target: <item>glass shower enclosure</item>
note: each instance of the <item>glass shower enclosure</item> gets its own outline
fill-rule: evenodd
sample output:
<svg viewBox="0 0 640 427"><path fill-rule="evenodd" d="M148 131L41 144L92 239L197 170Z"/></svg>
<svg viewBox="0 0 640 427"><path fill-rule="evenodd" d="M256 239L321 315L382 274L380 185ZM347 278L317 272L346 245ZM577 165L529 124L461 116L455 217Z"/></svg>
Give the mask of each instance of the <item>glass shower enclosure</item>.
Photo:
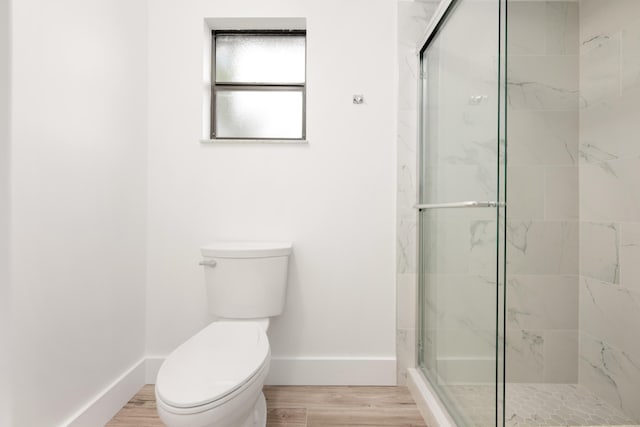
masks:
<svg viewBox="0 0 640 427"><path fill-rule="evenodd" d="M420 80L418 230L417 368L457 426L522 427L640 425L640 191L640 146L638 140L640 109L640 0L443 0L426 33L420 54Z"/></svg>
<svg viewBox="0 0 640 427"><path fill-rule="evenodd" d="M505 144L505 5L503 0L455 0L444 3L420 53L421 90L419 150L418 239L418 367L458 425L503 425L504 379L504 282L505 175L506 167Z"/></svg>

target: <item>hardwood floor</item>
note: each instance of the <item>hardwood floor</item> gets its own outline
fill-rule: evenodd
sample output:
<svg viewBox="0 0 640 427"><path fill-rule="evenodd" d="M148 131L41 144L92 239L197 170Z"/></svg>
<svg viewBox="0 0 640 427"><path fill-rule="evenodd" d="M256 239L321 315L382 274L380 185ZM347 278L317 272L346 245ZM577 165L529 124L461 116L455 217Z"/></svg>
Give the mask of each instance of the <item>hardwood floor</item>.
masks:
<svg viewBox="0 0 640 427"><path fill-rule="evenodd" d="M426 427L413 400L405 387L317 386L266 386L264 391L267 402L267 427L291 427L386 426ZM113 427L158 427L163 425L157 416L153 385L146 385L129 402L107 425Z"/></svg>

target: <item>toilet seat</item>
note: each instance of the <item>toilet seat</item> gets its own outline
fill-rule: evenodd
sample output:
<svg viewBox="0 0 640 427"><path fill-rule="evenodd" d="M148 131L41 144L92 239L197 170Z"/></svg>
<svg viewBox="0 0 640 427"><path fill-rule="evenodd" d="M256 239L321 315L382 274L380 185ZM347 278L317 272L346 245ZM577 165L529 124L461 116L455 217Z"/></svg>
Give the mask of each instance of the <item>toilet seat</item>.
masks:
<svg viewBox="0 0 640 427"><path fill-rule="evenodd" d="M182 408L178 407L174 407L164 402L160 396L156 395L156 402L158 409L161 409L169 413L181 416L188 416L208 412L226 406L225 404L233 404L233 400L237 398L242 399L247 390L254 388L254 383L259 382L258 389L261 390L269 368L269 364L267 362L259 372L246 383L239 388L219 399L200 406Z"/></svg>
<svg viewBox="0 0 640 427"><path fill-rule="evenodd" d="M219 321L211 324L178 347L164 362L158 374L156 385L156 394L164 407L176 413L189 413L205 411L219 405L239 394L253 382L267 368L270 354L268 339L264 330L257 322L242 322Z"/></svg>

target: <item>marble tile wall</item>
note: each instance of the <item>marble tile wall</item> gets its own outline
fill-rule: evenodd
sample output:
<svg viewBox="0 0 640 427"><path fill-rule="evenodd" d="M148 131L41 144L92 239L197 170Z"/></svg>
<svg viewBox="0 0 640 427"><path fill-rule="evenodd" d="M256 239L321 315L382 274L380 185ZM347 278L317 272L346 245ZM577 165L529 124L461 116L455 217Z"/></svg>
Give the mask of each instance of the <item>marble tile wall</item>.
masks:
<svg viewBox="0 0 640 427"><path fill-rule="evenodd" d="M579 201L580 229L579 382L640 423L640 189L640 55L640 2L635 0L580 0L580 90Z"/></svg>
<svg viewBox="0 0 640 427"><path fill-rule="evenodd" d="M575 1L514 1L509 4L508 50L507 191L508 210L507 233L507 355L507 382L577 383L578 378L577 358L578 352L578 331L579 207L578 203L579 165L578 159L579 145L579 4Z"/></svg>
<svg viewBox="0 0 640 427"><path fill-rule="evenodd" d="M396 287L397 313L397 380L399 384L406 384L407 368L415 366L416 338L416 230L417 218L415 208L417 189L417 134L419 65L417 47L438 4L439 0L415 2L408 0L398 0L398 77L397 158L397 215L396 270L397 274Z"/></svg>

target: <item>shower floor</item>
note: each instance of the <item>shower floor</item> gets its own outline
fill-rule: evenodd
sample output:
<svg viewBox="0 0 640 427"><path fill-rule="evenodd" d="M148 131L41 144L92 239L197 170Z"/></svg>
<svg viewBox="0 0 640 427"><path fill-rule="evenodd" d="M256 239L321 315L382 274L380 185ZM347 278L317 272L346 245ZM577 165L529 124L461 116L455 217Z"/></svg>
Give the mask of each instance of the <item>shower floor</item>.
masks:
<svg viewBox="0 0 640 427"><path fill-rule="evenodd" d="M507 397L506 410L506 427L589 426L629 426L637 424L618 409L606 403L582 386L571 384L538 384L510 383L506 386ZM456 385L444 387L453 401L463 408L469 425L480 427L492 426L495 422L493 409L496 390L492 387L479 385Z"/></svg>

